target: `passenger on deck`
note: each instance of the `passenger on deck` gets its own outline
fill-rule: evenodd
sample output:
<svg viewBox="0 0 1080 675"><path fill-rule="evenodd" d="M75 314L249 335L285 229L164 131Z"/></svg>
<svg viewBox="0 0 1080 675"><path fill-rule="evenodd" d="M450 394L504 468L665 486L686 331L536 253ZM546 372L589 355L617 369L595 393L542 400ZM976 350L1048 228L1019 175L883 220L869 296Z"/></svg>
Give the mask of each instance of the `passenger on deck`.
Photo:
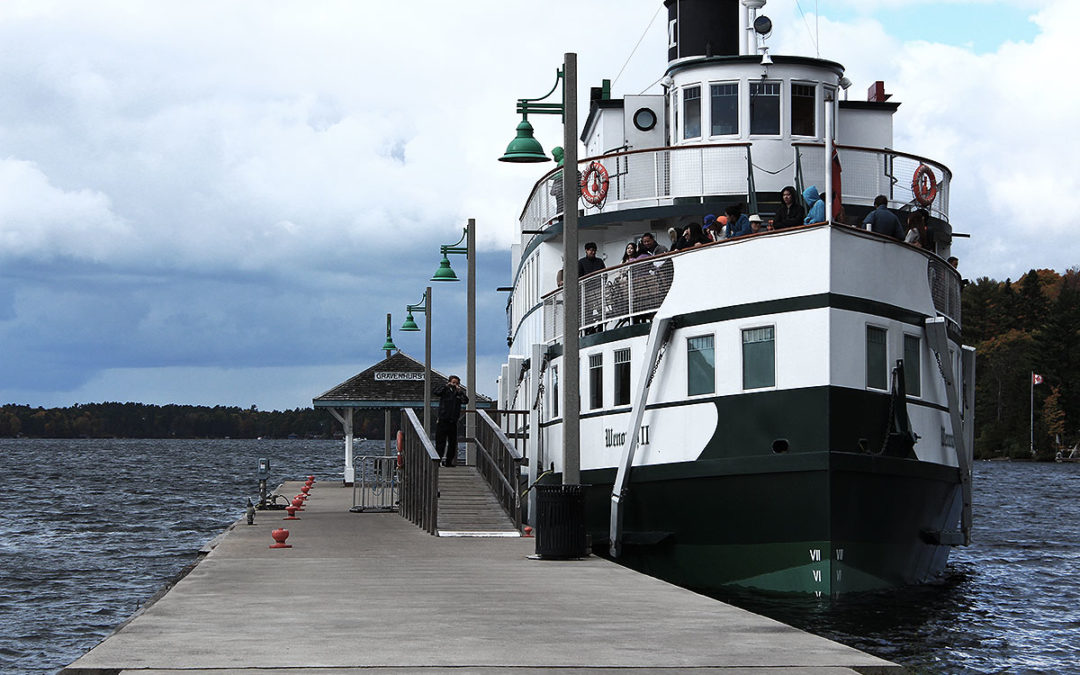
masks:
<svg viewBox="0 0 1080 675"><path fill-rule="evenodd" d="M777 211L773 220L773 225L775 229L803 225L806 214L806 210L796 192L794 186L785 186L781 192L781 204Z"/></svg>
<svg viewBox="0 0 1080 675"><path fill-rule="evenodd" d="M732 238L752 233L749 219L746 215L742 213L743 207L741 203L729 206L726 210L727 220L727 232L725 238Z"/></svg>
<svg viewBox="0 0 1080 675"><path fill-rule="evenodd" d="M686 228L684 234L679 241L679 250L699 247L712 242L711 239L706 235L701 225L693 221Z"/></svg>
<svg viewBox="0 0 1080 675"><path fill-rule="evenodd" d="M706 226L705 231L708 236L714 241L720 241L724 239L728 220L726 215L722 215L716 217L712 223Z"/></svg>
<svg viewBox="0 0 1080 675"><path fill-rule="evenodd" d="M638 258L649 256L653 256L668 252L668 249L656 242L654 235L650 232L645 232L640 239L640 243L638 247Z"/></svg>
<svg viewBox="0 0 1080 675"><path fill-rule="evenodd" d="M804 219L804 224L819 223L825 221L825 203L823 198L818 192L816 186L808 186L803 193L803 197L809 208L807 215Z"/></svg>
<svg viewBox="0 0 1080 675"><path fill-rule="evenodd" d="M909 214L907 221L907 231L902 241L916 247L926 249L929 247L927 227L928 213L923 209L919 209Z"/></svg>
<svg viewBox="0 0 1080 675"><path fill-rule="evenodd" d="M766 231L766 227L759 214L754 214L749 217L749 221L752 235L761 232Z"/></svg>
<svg viewBox="0 0 1080 675"><path fill-rule="evenodd" d="M587 242L585 245L585 257L578 260L578 273L580 277L605 268L604 262L600 259L596 257L598 247L595 242Z"/></svg>
<svg viewBox="0 0 1080 675"><path fill-rule="evenodd" d="M901 241L905 240L904 229L896 215L887 208L888 198L884 195L878 195L874 201L875 208L864 218L863 223L864 229L868 224L870 230L876 233L886 235Z"/></svg>
<svg viewBox="0 0 1080 675"><path fill-rule="evenodd" d="M636 258L638 254L637 249L637 244L631 240L626 246L624 254L622 258L622 263L625 263Z"/></svg>
<svg viewBox="0 0 1080 675"><path fill-rule="evenodd" d="M677 250L677 245L681 237L680 230L673 227L668 228L668 234L670 242L669 246L671 250Z"/></svg>

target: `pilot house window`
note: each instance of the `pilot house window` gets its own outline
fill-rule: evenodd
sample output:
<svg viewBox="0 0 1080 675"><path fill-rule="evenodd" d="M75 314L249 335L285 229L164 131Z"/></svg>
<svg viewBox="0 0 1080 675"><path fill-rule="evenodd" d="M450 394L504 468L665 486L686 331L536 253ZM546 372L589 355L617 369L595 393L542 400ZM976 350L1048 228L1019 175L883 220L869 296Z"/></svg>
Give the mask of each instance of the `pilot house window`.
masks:
<svg viewBox="0 0 1080 675"><path fill-rule="evenodd" d="M816 132L815 123L816 98L814 85L791 83L791 135L796 136L814 136Z"/></svg>
<svg viewBox="0 0 1080 675"><path fill-rule="evenodd" d="M776 135L780 133L780 82L750 82L750 134L767 134Z"/></svg>
<svg viewBox="0 0 1080 675"><path fill-rule="evenodd" d="M684 125L683 134L683 139L697 138L701 136L701 95L700 86L687 87L683 91L683 121Z"/></svg>
<svg viewBox="0 0 1080 675"><path fill-rule="evenodd" d="M739 133L738 83L711 85L711 135L734 135Z"/></svg>

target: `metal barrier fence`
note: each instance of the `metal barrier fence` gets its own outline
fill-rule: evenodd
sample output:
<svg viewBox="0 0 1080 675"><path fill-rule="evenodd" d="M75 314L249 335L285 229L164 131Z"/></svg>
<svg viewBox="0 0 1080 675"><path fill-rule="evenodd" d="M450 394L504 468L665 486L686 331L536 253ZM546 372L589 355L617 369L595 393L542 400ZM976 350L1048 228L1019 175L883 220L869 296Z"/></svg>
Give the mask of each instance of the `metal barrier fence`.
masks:
<svg viewBox="0 0 1080 675"><path fill-rule="evenodd" d="M927 210L936 218L947 221L951 176L951 171L943 165L930 159L899 152L837 144L836 149L841 168L841 192L844 203L871 205L876 195L887 195L891 208L914 203L913 178L918 167L923 164L931 170L936 184L936 197ZM804 186L815 185L820 191L824 191L824 145L817 143L794 143L797 165L801 165Z"/></svg>
<svg viewBox="0 0 1080 675"><path fill-rule="evenodd" d="M608 322L628 322L635 317L655 312L664 301L674 279L674 263L671 257L666 256L624 264L603 270L579 281L581 314L578 322L583 331L605 326ZM543 299L543 313L544 341L550 341L563 336L562 293L561 289L550 294Z"/></svg>
<svg viewBox="0 0 1080 675"><path fill-rule="evenodd" d="M520 487L521 467L527 462L523 453L492 418L483 410L477 410L476 439L476 465L478 473L485 479L493 493L509 516L513 519L517 529L521 530L522 522ZM502 411L514 416L523 415L527 417L527 411Z"/></svg>
<svg viewBox="0 0 1080 675"><path fill-rule="evenodd" d="M433 445L424 432L422 426L413 410L405 407L402 411L401 427L403 432L402 463L400 478L400 514L430 534L437 534L438 516L439 467L440 459Z"/></svg>
<svg viewBox="0 0 1080 675"><path fill-rule="evenodd" d="M350 510L354 512L387 512L399 510L400 492L399 473L396 456L369 455L353 457L357 473L353 486L353 505Z"/></svg>

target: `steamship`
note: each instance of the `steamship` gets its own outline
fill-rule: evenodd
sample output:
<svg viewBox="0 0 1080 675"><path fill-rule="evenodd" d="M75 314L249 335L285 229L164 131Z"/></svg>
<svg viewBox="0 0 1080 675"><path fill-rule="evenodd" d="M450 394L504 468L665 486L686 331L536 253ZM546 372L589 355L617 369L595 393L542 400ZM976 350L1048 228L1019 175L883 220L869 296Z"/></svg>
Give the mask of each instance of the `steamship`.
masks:
<svg viewBox="0 0 1080 675"><path fill-rule="evenodd" d="M856 100L842 64L819 58L769 54L764 0L666 0L669 51L659 93L613 97L607 80L592 90L579 155L578 238L596 243L605 268L579 278L580 481L586 485L586 525L594 550L632 567L690 588L738 587L830 597L845 593L926 582L942 572L952 546L970 543L974 351L961 340L960 277L950 260L953 235L947 211L952 174L942 162L893 149L893 117L898 108L880 81L869 84L865 100ZM563 176L570 168L557 166L537 180L519 217L520 239L512 248L512 289L507 305L509 354L499 379L499 408L528 410L528 481L561 479L566 365L563 359ZM669 228L682 228L737 203L768 223L779 207L784 186L832 194L819 221L758 232L622 263L624 248L647 232L667 247ZM902 222L917 208L930 216L921 246L913 246L860 225L880 194Z"/></svg>

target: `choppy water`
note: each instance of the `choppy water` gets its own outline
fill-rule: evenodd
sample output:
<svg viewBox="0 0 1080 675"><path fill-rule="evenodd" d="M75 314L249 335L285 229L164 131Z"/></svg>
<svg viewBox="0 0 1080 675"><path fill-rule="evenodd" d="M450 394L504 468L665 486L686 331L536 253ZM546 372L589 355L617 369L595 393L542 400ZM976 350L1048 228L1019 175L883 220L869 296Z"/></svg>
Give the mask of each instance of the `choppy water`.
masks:
<svg viewBox="0 0 1080 675"><path fill-rule="evenodd" d="M272 484L310 474L339 481L343 454L340 441L0 440L0 673L53 673L95 645L194 559L199 548L242 515L246 497L255 493L257 458L270 457L273 468ZM755 595L726 598L748 608L902 664L919 673L1080 673L1080 465L978 463L975 468L975 544L955 551L946 576L937 584L831 602L772 601ZM381 444L371 443L372 452L380 453Z"/></svg>

